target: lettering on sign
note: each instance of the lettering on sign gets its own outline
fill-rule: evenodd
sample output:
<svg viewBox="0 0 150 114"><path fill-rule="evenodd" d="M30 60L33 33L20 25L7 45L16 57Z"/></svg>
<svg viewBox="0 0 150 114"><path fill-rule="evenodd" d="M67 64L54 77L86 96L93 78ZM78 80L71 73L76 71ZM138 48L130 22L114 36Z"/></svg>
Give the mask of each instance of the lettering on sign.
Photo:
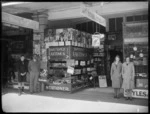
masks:
<svg viewBox="0 0 150 114"><path fill-rule="evenodd" d="M132 97L139 98L144 98L148 99L148 90L137 89L133 89L132 92ZM124 91L124 96L126 97L127 96L127 92L129 91L125 90Z"/></svg>
<svg viewBox="0 0 150 114"><path fill-rule="evenodd" d="M68 53L69 48L68 50L69 47L50 47L49 50L50 57L55 58L60 57L58 58L62 57L60 58L64 58L69 57L67 56L69 52Z"/></svg>
<svg viewBox="0 0 150 114"><path fill-rule="evenodd" d="M76 59L84 59L88 57L87 50L84 48L72 47L72 57Z"/></svg>
<svg viewBox="0 0 150 114"><path fill-rule="evenodd" d="M106 20L101 16L96 13L97 12L92 11L83 5L82 4L81 11L80 13L84 16L85 16L90 19L99 24L105 27L106 27Z"/></svg>
<svg viewBox="0 0 150 114"><path fill-rule="evenodd" d="M54 90L60 90L65 91L69 91L71 90L67 87L54 86L49 86L49 89Z"/></svg>

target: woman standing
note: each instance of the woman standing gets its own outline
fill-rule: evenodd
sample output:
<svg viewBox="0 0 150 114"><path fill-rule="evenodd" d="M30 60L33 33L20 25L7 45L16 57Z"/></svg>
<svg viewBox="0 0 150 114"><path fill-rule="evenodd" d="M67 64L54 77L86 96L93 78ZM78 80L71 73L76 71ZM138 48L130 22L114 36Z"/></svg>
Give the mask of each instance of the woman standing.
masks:
<svg viewBox="0 0 150 114"><path fill-rule="evenodd" d="M20 59L21 59L18 64L18 84L19 94L20 96L23 91L24 93L24 82L26 82L26 78L27 68L27 64L26 64L24 55L22 55Z"/></svg>
<svg viewBox="0 0 150 114"><path fill-rule="evenodd" d="M122 77L121 79L122 67L122 62L121 64L120 59L118 55L115 57L115 61L112 63L111 68L111 75L110 73L112 82L112 86L114 89L114 95L115 93L114 98L119 98L119 96L121 85L121 81Z"/></svg>
<svg viewBox="0 0 150 114"><path fill-rule="evenodd" d="M128 57L126 57L126 62L123 63L122 73L123 79L123 83L122 88L127 91L127 96L126 100L128 100L128 99L132 100L132 90L134 87L134 79L135 73L134 66L132 62L130 62L130 58Z"/></svg>

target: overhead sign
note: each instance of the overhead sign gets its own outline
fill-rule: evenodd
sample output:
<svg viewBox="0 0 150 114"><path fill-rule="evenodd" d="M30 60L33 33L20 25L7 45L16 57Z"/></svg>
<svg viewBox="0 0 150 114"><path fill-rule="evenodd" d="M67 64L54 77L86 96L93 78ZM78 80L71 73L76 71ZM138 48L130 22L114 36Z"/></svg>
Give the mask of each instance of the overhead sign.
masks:
<svg viewBox="0 0 150 114"><path fill-rule="evenodd" d="M24 18L10 14L3 12L2 13L2 22L9 23L10 24L19 26L32 29L37 30L39 30L39 22Z"/></svg>
<svg viewBox="0 0 150 114"><path fill-rule="evenodd" d="M92 11L86 7L84 6L81 7L81 12L80 13L84 16L88 18L101 25L105 27L106 27L106 20L101 16L96 13L97 12Z"/></svg>
<svg viewBox="0 0 150 114"><path fill-rule="evenodd" d="M144 89L133 89L132 92L132 97L139 98L143 98L148 99L148 90ZM127 94L127 90L124 90L124 95L126 98Z"/></svg>

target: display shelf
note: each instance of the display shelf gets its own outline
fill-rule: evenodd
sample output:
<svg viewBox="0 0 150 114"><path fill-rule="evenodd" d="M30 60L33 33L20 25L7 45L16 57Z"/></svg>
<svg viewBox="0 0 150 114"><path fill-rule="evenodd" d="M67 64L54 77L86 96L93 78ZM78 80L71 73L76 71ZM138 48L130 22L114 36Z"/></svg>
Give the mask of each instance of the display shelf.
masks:
<svg viewBox="0 0 150 114"><path fill-rule="evenodd" d="M138 93L133 95L133 96L139 98L147 98L148 92L147 93L148 87L148 41L148 30L147 26L148 24L144 22L145 23L124 23L123 32L123 46L124 54L123 52L124 57L129 56L134 65L135 71L135 89L133 89L134 92L132 93ZM142 76L146 76L147 77L142 77ZM139 94L138 96L136 95Z"/></svg>
<svg viewBox="0 0 150 114"><path fill-rule="evenodd" d="M67 69L67 67L50 67L48 68L57 69Z"/></svg>

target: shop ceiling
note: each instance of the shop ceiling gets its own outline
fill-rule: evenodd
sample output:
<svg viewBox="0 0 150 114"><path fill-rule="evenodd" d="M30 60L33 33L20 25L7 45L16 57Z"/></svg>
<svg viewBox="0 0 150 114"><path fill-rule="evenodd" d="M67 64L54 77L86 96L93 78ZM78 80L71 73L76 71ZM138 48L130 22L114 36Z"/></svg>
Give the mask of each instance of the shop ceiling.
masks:
<svg viewBox="0 0 150 114"><path fill-rule="evenodd" d="M72 27L79 23L91 21L91 20L87 18L80 14L80 6L83 4L87 6L89 8L105 18L106 18L110 15L121 13L129 12L143 10L148 10L148 2L22 2L24 3L20 3L11 5L3 5L2 3L2 11L8 13L16 15L23 13L28 13L41 12L46 9L47 11L48 9L48 14L49 26L52 28L56 28L61 27L59 28L68 27Z"/></svg>

